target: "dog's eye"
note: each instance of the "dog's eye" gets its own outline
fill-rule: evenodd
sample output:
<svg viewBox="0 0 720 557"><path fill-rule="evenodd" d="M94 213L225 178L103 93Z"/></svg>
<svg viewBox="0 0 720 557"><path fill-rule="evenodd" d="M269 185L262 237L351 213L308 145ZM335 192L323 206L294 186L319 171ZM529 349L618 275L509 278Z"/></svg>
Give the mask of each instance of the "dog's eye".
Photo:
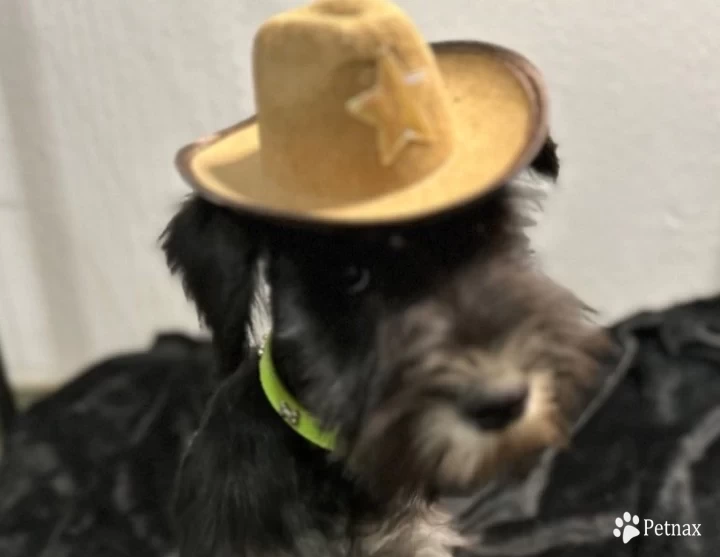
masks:
<svg viewBox="0 0 720 557"><path fill-rule="evenodd" d="M358 266L352 265L344 268L343 275L344 287L349 294L355 295L360 293L367 289L370 283L370 273L368 269Z"/></svg>

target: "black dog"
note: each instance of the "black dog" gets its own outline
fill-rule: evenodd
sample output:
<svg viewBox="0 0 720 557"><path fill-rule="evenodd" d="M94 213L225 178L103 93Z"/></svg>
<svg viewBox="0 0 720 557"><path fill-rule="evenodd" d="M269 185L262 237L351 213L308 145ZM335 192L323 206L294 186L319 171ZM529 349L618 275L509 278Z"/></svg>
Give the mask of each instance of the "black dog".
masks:
<svg viewBox="0 0 720 557"><path fill-rule="evenodd" d="M219 362L219 386L181 466L175 506L183 557L251 556L445 556L463 542L434 503L441 493L474 488L550 445L562 443L583 387L589 383L605 341L586 319L584 306L573 296L550 281L533 264L522 224L516 187L508 185L449 218L399 228L322 232L258 222L195 197L187 202L169 225L162 239L170 267L182 277L187 292L212 331ZM271 406L259 381L257 350L251 340L252 310L264 279L269 286L273 360L283 384L324 427L338 433L337 445L332 453L315 446L292 430ZM531 168L537 173L555 178L558 168L554 144L549 140Z"/></svg>
<svg viewBox="0 0 720 557"><path fill-rule="evenodd" d="M0 349L0 432L6 436L10 429L17 412L16 403L10 385L7 371L5 365L2 352Z"/></svg>

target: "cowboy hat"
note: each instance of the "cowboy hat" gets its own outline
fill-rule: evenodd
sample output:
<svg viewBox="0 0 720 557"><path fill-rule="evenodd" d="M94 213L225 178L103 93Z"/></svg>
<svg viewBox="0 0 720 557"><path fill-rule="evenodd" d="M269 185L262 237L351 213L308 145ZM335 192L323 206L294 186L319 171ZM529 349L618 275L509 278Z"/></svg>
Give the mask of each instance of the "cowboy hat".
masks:
<svg viewBox="0 0 720 557"><path fill-rule="evenodd" d="M371 225L396 223L423 218L463 206L504 184L532 162L547 136L547 104L542 80L537 70L521 55L498 46L479 42L426 43L410 19L388 0L316 0L306 6L277 15L262 25L254 40L253 58L256 116L183 148L176 157L180 173L199 193L214 202L264 218L327 224Z"/></svg>

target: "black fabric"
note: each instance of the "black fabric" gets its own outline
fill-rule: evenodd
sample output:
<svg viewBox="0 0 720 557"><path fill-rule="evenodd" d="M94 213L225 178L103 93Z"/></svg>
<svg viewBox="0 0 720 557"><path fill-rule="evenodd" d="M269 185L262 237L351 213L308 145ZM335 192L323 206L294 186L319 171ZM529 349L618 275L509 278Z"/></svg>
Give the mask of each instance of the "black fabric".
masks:
<svg viewBox="0 0 720 557"><path fill-rule="evenodd" d="M602 388L578 425L570 450L548 454L524 483L514 487L492 486L472 499L453 503L464 529L480 536L472 554L493 557L589 557L598 556L687 557L692 556L715 557L720 554L720 297L653 313L643 313L611 328L621 352L619 360L609 368ZM646 518L657 524L699 524L702 537L643 536ZM625 545L614 534L616 519L627 513L638 516L641 535Z"/></svg>
<svg viewBox="0 0 720 557"><path fill-rule="evenodd" d="M7 451L0 460L0 557L154 557L172 554L174 546L168 508L176 466L182 449L198 423L208 388L206 380L211 362L210 348L205 344L179 335L162 335L148 352L112 358L91 368L67 386L18 416L8 439Z"/></svg>
<svg viewBox="0 0 720 557"><path fill-rule="evenodd" d="M717 556L720 552L720 297L656 312L637 315L610 329L620 350L619 358L606 368L603 383L578 425L570 450L548 453L522 484L489 486L473 497L448 501L463 530L478 537L472 551L463 554L491 557L660 557ZM173 534L167 510L177 459L199 418L207 392L211 357L209 345L176 335L165 335L146 353L113 358L90 369L65 388L18 416L8 439L8 450L0 462L0 557L47 557L164 556L173 554ZM658 523L699 524L702 537L641 536L625 544L613 534L616 519L626 512L639 516L641 531L646 518Z"/></svg>

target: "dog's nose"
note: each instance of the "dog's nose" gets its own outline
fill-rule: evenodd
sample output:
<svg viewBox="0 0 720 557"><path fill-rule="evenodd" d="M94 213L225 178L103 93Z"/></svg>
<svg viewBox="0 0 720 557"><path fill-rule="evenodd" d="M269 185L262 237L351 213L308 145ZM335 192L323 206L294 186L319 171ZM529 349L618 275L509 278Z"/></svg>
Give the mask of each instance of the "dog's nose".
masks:
<svg viewBox="0 0 720 557"><path fill-rule="evenodd" d="M525 409L529 392L527 386L523 386L500 392L476 394L467 397L462 402L462 409L467 418L479 427L488 430L497 430L502 429L521 416Z"/></svg>

